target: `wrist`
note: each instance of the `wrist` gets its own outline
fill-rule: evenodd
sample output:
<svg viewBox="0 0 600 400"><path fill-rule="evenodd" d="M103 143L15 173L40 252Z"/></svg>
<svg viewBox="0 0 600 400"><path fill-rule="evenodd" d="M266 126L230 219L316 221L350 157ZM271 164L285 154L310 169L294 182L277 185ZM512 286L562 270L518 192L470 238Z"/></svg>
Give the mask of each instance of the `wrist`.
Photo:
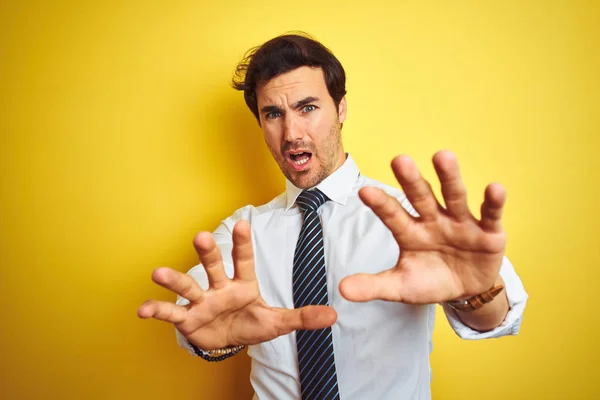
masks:
<svg viewBox="0 0 600 400"><path fill-rule="evenodd" d="M219 349L211 350L204 350L199 348L192 343L188 339L188 343L196 355L202 358L207 361L214 362L218 361L222 361L237 354L246 347L245 345L233 346L227 346L223 348Z"/></svg>
<svg viewBox="0 0 600 400"><path fill-rule="evenodd" d="M480 309L494 300L498 296L505 291L504 283L501 277L499 275L493 286L486 291L473 296L447 301L447 304L456 311L461 312L472 312Z"/></svg>

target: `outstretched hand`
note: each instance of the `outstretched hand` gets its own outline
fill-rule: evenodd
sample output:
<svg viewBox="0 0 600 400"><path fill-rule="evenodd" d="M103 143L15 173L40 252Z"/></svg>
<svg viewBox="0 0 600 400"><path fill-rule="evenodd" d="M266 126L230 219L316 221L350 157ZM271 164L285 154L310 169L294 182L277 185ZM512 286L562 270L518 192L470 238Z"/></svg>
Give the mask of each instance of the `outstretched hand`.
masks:
<svg viewBox="0 0 600 400"><path fill-rule="evenodd" d="M406 196L420 216L412 217L396 199L377 188L368 187L360 190L359 194L364 203L369 206L391 231L400 249L400 256L395 267L377 274L359 274L347 277L340 284L340 291L345 298L352 301L366 301L378 299L416 304L429 304L467 297L481 293L491 288L497 279L504 254L506 238L500 221L506 197L505 189L500 184L489 184L485 190L480 219L476 219L468 208L466 190L461 178L457 158L450 151L440 151L433 158L433 163L440 181L445 207L437 201L428 182L423 179L415 163L408 156L397 156L392 162L392 169Z"/></svg>
<svg viewBox="0 0 600 400"><path fill-rule="evenodd" d="M191 343L204 350L218 349L231 345L250 345L268 341L298 329L309 330L330 327L338 316L332 308L325 306L309 306L296 309L273 308L267 305L260 294L255 271L253 251L249 224L245 221L239 221L233 229L233 257L235 276L230 280L226 275L220 250L209 232L201 232L196 236L194 243L201 262L207 273L210 287L205 292L192 277L169 268L157 268L152 275L153 282L189 300L189 304L181 306L168 302L153 300L146 301L138 310L138 317L143 318L151 318L172 323Z"/></svg>

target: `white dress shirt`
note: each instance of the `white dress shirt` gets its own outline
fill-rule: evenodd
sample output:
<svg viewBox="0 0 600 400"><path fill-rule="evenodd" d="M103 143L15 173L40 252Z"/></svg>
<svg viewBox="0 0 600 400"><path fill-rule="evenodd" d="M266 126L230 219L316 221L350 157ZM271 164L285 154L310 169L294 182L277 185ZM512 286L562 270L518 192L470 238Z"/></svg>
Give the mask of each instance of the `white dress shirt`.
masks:
<svg viewBox="0 0 600 400"><path fill-rule="evenodd" d="M363 303L350 302L342 297L338 288L340 281L346 276L357 273L377 273L393 267L397 262L400 250L391 233L374 213L358 198L358 190L365 186L377 186L396 198L412 215L416 213L401 190L385 185L362 175L349 154L344 164L316 187L330 198L319 210L323 228L329 303L337 312L338 318L332 329L335 359L340 395L343 400L399 399L430 400L430 360L436 305L412 305L377 300ZM266 303L275 307L294 308L292 293L293 254L303 221L301 210L294 203L301 190L288 181L286 191L265 205L243 207L221 223L214 233L215 240L222 252L227 275L233 277L232 248L232 230L238 220L248 220L251 226L257 277L261 293ZM294 332L261 344L249 346L248 353L252 359L251 381L256 397L261 400L277 400L300 399L300 389L295 336ZM510 310L502 325L489 332L479 333L462 324L452 309L444 305L444 310L452 327L459 336L466 339L479 339L518 334L528 295L509 261L505 256L500 272L505 284ZM208 282L203 266L199 265L188 272L206 290ZM183 336L177 332L179 344L194 354ZM186 304L187 300L179 298L177 304Z"/></svg>

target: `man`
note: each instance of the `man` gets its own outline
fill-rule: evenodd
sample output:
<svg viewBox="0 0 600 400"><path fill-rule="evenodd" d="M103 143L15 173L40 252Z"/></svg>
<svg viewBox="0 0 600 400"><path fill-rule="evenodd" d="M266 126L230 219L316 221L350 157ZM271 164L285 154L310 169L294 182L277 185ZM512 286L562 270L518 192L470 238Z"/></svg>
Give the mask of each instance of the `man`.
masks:
<svg viewBox="0 0 600 400"><path fill-rule="evenodd" d="M502 186L493 183L486 188L479 221L470 213L456 158L448 151L440 151L432 159L441 183L445 206L440 205L410 157L397 156L391 166L404 192L362 176L351 156L344 151L340 133L346 116L345 73L340 63L323 45L303 35L286 35L275 38L256 49L238 66L234 87L244 91L245 101L261 126L266 144L287 179L286 191L261 207L245 206L223 222L214 233L200 232L194 240L201 264L185 274L166 268L159 268L152 274L153 281L179 295L177 304L150 300L141 306L137 315L174 323L180 345L207 360L220 360L233 355L247 345L252 362L251 382L258 399L430 399L429 357L436 303L441 303L453 329L463 338L477 339L518 333L527 295L505 254L505 236L500 222L506 195Z"/></svg>

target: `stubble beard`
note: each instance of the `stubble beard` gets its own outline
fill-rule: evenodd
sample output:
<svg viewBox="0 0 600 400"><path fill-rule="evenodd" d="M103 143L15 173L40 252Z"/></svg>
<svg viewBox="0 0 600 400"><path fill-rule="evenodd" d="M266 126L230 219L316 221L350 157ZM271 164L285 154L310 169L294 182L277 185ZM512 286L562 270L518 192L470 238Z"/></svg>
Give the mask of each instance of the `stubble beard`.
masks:
<svg viewBox="0 0 600 400"><path fill-rule="evenodd" d="M304 148L312 152L312 161L318 160L318 165L313 165L309 170L297 172L291 171L289 166L285 157L278 162L280 169L286 178L297 187L303 189L308 189L316 186L334 172L339 166L340 158L344 158L338 153L343 152L343 148L341 136L341 127L338 121L330 128L330 134L320 150L314 146L314 143L298 141L292 147ZM278 149L280 155L284 154L283 149ZM272 154L274 154L274 149L270 149Z"/></svg>

